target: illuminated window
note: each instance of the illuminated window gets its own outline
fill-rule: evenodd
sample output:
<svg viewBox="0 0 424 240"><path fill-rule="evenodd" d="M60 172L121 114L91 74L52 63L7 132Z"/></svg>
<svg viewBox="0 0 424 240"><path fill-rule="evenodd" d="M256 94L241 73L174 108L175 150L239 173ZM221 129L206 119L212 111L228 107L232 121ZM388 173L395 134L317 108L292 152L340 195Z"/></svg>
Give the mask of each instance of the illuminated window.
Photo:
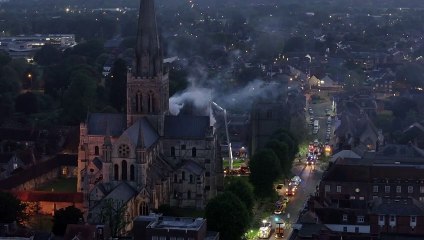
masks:
<svg viewBox="0 0 424 240"><path fill-rule="evenodd" d="M68 168L67 167L63 167L62 170L62 175L67 175L68 173Z"/></svg>

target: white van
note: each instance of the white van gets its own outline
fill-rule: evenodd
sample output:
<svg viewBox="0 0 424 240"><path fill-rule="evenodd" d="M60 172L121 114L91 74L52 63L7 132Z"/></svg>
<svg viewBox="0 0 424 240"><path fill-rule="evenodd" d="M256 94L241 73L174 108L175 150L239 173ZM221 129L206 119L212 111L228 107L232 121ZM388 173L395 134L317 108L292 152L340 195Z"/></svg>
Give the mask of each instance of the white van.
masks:
<svg viewBox="0 0 424 240"><path fill-rule="evenodd" d="M314 129L318 129L319 127L319 122L320 121L316 120L314 122Z"/></svg>

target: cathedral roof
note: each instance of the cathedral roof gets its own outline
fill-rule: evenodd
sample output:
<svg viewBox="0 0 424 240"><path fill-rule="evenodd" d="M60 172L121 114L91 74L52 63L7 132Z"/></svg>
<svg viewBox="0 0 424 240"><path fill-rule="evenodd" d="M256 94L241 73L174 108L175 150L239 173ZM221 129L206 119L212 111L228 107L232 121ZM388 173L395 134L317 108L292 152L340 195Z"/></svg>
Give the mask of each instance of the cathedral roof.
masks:
<svg viewBox="0 0 424 240"><path fill-rule="evenodd" d="M109 128L110 135L116 137L121 135L126 126L126 118L124 114L108 113L90 113L87 120L88 135L101 135L105 136L107 132L107 128Z"/></svg>
<svg viewBox="0 0 424 240"><path fill-rule="evenodd" d="M176 116L166 116L164 126L164 134L165 138L180 139L202 139L206 136L210 126L210 121L209 116L201 116L181 115Z"/></svg>
<svg viewBox="0 0 424 240"><path fill-rule="evenodd" d="M185 160L182 167L181 168L197 175L201 175L203 173L204 169L196 162L192 160Z"/></svg>
<svg viewBox="0 0 424 240"><path fill-rule="evenodd" d="M112 190L108 195L104 197L100 203L95 206L94 207L92 211L95 212L100 212L105 200L110 199L112 199L116 201L121 202L125 204L135 196L137 195L137 191L127 183L126 182L122 182Z"/></svg>
<svg viewBox="0 0 424 240"><path fill-rule="evenodd" d="M132 144L136 147L139 142L138 139L140 135L144 138L144 145L147 149L159 139L159 136L155 129L154 129L146 118L142 118L139 120L127 129L123 134L123 135L127 135ZM142 134L139 133L142 132Z"/></svg>

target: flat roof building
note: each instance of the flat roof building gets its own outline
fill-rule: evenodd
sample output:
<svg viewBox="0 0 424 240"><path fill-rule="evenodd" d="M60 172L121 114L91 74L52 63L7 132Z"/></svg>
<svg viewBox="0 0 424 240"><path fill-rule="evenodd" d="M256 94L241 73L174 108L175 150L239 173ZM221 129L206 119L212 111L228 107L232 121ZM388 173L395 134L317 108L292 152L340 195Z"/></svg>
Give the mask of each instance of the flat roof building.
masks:
<svg viewBox="0 0 424 240"><path fill-rule="evenodd" d="M219 240L219 233L215 232L207 232L207 226L206 219L200 218L177 217L163 216L160 214L152 214L148 216L139 216L134 221L133 227L134 239L146 239L159 240L164 239L187 240Z"/></svg>

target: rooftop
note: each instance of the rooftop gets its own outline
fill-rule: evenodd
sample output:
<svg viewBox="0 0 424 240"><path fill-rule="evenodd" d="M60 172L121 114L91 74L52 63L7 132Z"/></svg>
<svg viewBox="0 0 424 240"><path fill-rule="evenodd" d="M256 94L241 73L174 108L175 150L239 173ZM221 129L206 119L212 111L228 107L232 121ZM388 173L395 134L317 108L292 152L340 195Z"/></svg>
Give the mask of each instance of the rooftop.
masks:
<svg viewBox="0 0 424 240"><path fill-rule="evenodd" d="M146 227L149 228L154 228L159 229L157 228L172 229L193 230L199 230L203 224L206 224L206 220L202 218L187 218L169 217L165 216L164 217L160 217L156 220L158 221L153 221Z"/></svg>

